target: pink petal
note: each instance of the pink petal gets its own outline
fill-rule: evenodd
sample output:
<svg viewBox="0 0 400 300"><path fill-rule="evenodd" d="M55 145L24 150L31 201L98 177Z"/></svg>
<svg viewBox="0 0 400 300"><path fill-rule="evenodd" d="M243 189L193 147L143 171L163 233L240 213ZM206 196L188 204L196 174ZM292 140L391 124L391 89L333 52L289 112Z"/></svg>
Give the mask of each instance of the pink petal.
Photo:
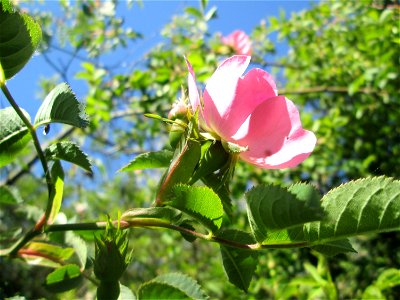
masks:
<svg viewBox="0 0 400 300"><path fill-rule="evenodd" d="M310 155L314 148L316 143L316 138L313 133L302 128L298 110L291 101L282 96L278 96L267 100L258 106L232 138L230 141L238 144L242 146L248 146L248 151L241 153L240 157L246 161L264 168L275 169L280 169L293 167L300 163Z"/></svg>
<svg viewBox="0 0 400 300"><path fill-rule="evenodd" d="M224 114L213 119L210 125L214 130L218 134L225 139L227 139L235 134L242 124L245 121L255 108L267 99L277 95L277 91L275 83L270 74L260 69L252 69L244 77L239 79L235 88L235 93L229 106L225 108ZM205 98L209 96L205 93L204 98L206 103L213 103L217 102L220 98L213 99Z"/></svg>
<svg viewBox="0 0 400 300"><path fill-rule="evenodd" d="M208 81L203 95L204 105L204 118L210 128L217 130L225 115L230 109L230 107L236 95L236 92L239 79L246 69L250 61L251 57L247 56L232 56L224 61L217 69Z"/></svg>
<svg viewBox="0 0 400 300"><path fill-rule="evenodd" d="M188 90L190 103L194 112L200 104L200 99L199 94L196 83L196 79L193 68L187 58L185 56L185 59L189 73L188 76Z"/></svg>

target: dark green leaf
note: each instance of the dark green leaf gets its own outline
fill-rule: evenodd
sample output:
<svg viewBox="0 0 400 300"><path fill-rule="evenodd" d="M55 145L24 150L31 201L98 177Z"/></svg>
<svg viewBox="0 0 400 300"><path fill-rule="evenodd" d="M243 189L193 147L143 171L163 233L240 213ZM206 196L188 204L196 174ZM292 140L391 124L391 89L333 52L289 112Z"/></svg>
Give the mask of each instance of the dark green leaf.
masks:
<svg viewBox="0 0 400 300"><path fill-rule="evenodd" d="M0 4L0 70L2 67L6 79L10 78L20 71L29 60L38 46L41 40L42 34L40 26L28 15L12 10L10 2L2 0Z"/></svg>
<svg viewBox="0 0 400 300"><path fill-rule="evenodd" d="M253 250L243 249L220 245L224 268L228 277L230 282L242 290L247 291L254 273L257 267L258 259L258 253ZM250 234L235 230L229 230L219 234L218 237L244 244L254 244L255 240Z"/></svg>
<svg viewBox="0 0 400 300"><path fill-rule="evenodd" d="M312 247L312 249L327 256L334 256L341 253L346 253L350 252L357 253L357 252L352 246L349 240L345 239L343 240L332 241L325 244L322 244Z"/></svg>
<svg viewBox="0 0 400 300"><path fill-rule="evenodd" d="M325 243L334 240L343 239L347 237L356 235L382 232L400 230L400 181L384 177L374 177L354 181L344 184L337 188L332 190L322 198L322 206L327 218L322 221L311 223L305 226L308 240L312 242Z"/></svg>
<svg viewBox="0 0 400 300"><path fill-rule="evenodd" d="M81 128L86 127L89 123L83 109L83 105L79 103L75 95L66 83L61 83L54 88L46 97L39 109L36 115L34 123L36 127L50 123L61 123L70 125Z"/></svg>
<svg viewBox="0 0 400 300"><path fill-rule="evenodd" d="M169 150L162 150L155 152L149 152L140 154L131 161L126 165L119 170L119 172L138 170L148 169L153 168L161 168L168 167L173 157L173 152Z"/></svg>
<svg viewBox="0 0 400 300"><path fill-rule="evenodd" d="M304 184L298 184L293 186L288 190L278 186L269 185L259 186L250 190L246 195L247 200L249 221L257 241L262 242L267 238L269 233L275 230L280 230L320 219L322 215L319 200L319 196L312 186Z"/></svg>
<svg viewBox="0 0 400 300"><path fill-rule="evenodd" d="M168 274L161 275L148 282L143 284L140 288L138 292L138 299L204 299L208 299L208 297L201 288L196 281L189 277L183 274L177 273L170 273Z"/></svg>
<svg viewBox="0 0 400 300"><path fill-rule="evenodd" d="M28 129L15 111L12 107L8 107L0 110L0 167L2 167L13 161L16 157L17 154L23 150L27 143L31 140L31 136ZM21 109L25 116L30 120L30 116L25 110Z"/></svg>
<svg viewBox="0 0 400 300"><path fill-rule="evenodd" d="M92 174L91 164L86 155L79 147L79 146L74 143L67 141L62 141L52 145L45 149L45 155L48 160L64 160L72 163L82 168L88 172Z"/></svg>
<svg viewBox="0 0 400 300"><path fill-rule="evenodd" d="M184 135L175 151L173 160L170 164L169 168L166 172L163 179L157 194L157 203L162 204L164 200L168 200L168 195L171 191L171 188L175 185L179 183L187 183L192 175L195 168L200 158L201 151L201 147L198 141L188 138L187 140Z"/></svg>
<svg viewBox="0 0 400 300"><path fill-rule="evenodd" d="M81 284L82 278L79 267L73 264L69 264L57 269L48 275L46 278L45 288L50 291L54 293L59 293L68 291L77 287Z"/></svg>
<svg viewBox="0 0 400 300"><path fill-rule="evenodd" d="M213 192L213 190L207 187L190 186L179 184L174 187L171 201L168 204L186 213L194 218L211 230L215 231L219 229L222 223L223 213L223 207L218 195Z"/></svg>

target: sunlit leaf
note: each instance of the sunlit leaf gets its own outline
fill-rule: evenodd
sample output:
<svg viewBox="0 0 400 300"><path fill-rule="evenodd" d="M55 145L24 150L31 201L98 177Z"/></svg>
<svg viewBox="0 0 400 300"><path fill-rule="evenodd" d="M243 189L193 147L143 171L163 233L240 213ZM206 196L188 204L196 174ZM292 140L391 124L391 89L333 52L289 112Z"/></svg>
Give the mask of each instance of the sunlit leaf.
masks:
<svg viewBox="0 0 400 300"><path fill-rule="evenodd" d="M164 200L168 200L168 195L171 191L171 188L175 185L179 183L187 183L192 175L195 168L200 158L201 151L201 147L198 141L187 138L187 139L183 136L177 148L174 153L174 156L172 160L168 169L165 174L157 194L157 202L162 204Z"/></svg>
<svg viewBox="0 0 400 300"><path fill-rule="evenodd" d="M266 239L269 233L275 230L280 230L313 221L321 219L322 215L320 204L320 197L316 191L312 186L304 184L298 184L293 186L288 190L278 186L268 185L255 187L246 194L248 209L248 213L250 224L257 241L262 242Z"/></svg>
<svg viewBox="0 0 400 300"><path fill-rule="evenodd" d="M196 281L189 277L183 274L177 273L171 273L167 274L161 275L148 282L143 284L139 289L138 294L138 299L208 299L208 297L201 288Z"/></svg>
<svg viewBox="0 0 400 300"><path fill-rule="evenodd" d="M79 267L73 264L68 264L57 269L48 275L46 278L45 288L50 291L54 293L58 293L67 291L75 288L79 286L82 282L82 278Z"/></svg>
<svg viewBox="0 0 400 300"><path fill-rule="evenodd" d="M350 236L400 230L400 181L384 177L374 177L349 182L327 193L322 199L322 207L326 216L323 221L310 223L305 228L307 235L307 239L312 242L325 243L334 240L342 239Z"/></svg>
<svg viewBox="0 0 400 300"><path fill-rule="evenodd" d="M131 161L126 165L119 170L121 172L127 171L140 170L152 168L161 168L168 167L173 157L173 152L169 150L162 150L155 152L149 152L140 154Z"/></svg>
<svg viewBox="0 0 400 300"><path fill-rule="evenodd" d="M50 213L48 217L48 224L52 224L56 218L58 213L60 210L63 197L64 181L64 172L62 168L61 164L59 161L55 161L52 167L51 171L51 175L53 182L53 188L51 192L50 196L52 199L52 205Z"/></svg>
<svg viewBox="0 0 400 300"><path fill-rule="evenodd" d="M59 246L43 242L36 241L28 243L28 245L19 251L19 255L24 258L27 263L32 265L36 265L52 267L61 267L62 262L70 258L74 252L74 249L70 248L64 248Z"/></svg>
<svg viewBox="0 0 400 300"><path fill-rule="evenodd" d="M12 77L21 70L31 57L40 43L42 36L41 28L29 15L22 13L13 9L12 6L8 0L2 0L0 4L0 65L4 72L5 79L8 79Z"/></svg>
<svg viewBox="0 0 400 300"><path fill-rule="evenodd" d="M27 144L31 140L31 136L28 129L25 125L21 119L12 107L8 107L0 110L0 167L2 167L13 161L17 156L18 153L22 151ZM25 110L21 109L24 114L28 120L30 120L30 116Z"/></svg>
<svg viewBox="0 0 400 300"><path fill-rule="evenodd" d="M45 149L45 155L48 160L62 160L70 162L82 168L88 172L92 174L91 164L87 156L79 147L79 146L74 143L67 141L62 141L54 144Z"/></svg>
<svg viewBox="0 0 400 300"><path fill-rule="evenodd" d="M223 207L221 201L216 193L211 189L207 187L191 186L179 184L174 187L171 196L171 200L168 204L182 211L191 216L213 231L217 231L221 227L223 215Z"/></svg>
<svg viewBox="0 0 400 300"><path fill-rule="evenodd" d="M71 125L76 127L83 128L87 126L89 122L83 108L83 104L79 103L75 95L66 83L61 83L54 88L46 97L39 109L36 115L34 123L36 127L50 123L61 123Z"/></svg>

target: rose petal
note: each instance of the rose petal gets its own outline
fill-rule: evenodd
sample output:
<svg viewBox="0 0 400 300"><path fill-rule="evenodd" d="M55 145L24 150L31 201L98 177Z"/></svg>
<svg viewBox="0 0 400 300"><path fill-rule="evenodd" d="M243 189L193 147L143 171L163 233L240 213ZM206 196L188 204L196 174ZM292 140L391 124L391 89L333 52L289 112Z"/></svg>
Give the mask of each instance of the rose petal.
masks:
<svg viewBox="0 0 400 300"><path fill-rule="evenodd" d="M297 109L291 101L282 96L269 99L258 106L243 124L236 134L232 138L231 142L237 143L242 146L248 146L248 151L241 153L240 157L247 162L269 169L275 168L279 169L292 167L297 165L310 155L316 144L316 137L312 132L302 129L299 114Z"/></svg>
<svg viewBox="0 0 400 300"><path fill-rule="evenodd" d="M186 57L185 58L185 59L189 73L188 76L188 90L190 103L194 112L200 104L200 99L198 89L197 87L195 74L193 69L190 63Z"/></svg>
<svg viewBox="0 0 400 300"><path fill-rule="evenodd" d="M270 74L260 69L251 69L244 77L239 79L234 97L230 105L226 110L224 115L216 122L212 126L214 129L223 139L227 139L235 134L248 117L258 106L269 98L275 97L277 94L276 86Z"/></svg>

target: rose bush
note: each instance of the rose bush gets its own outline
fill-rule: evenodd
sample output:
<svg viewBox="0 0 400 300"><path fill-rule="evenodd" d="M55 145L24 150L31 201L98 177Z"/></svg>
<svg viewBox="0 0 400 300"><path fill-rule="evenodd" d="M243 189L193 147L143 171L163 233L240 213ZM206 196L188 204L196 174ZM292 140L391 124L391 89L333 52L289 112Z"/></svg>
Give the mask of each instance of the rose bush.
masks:
<svg viewBox="0 0 400 300"><path fill-rule="evenodd" d="M240 30L236 30L227 36L221 38L222 43L228 46L233 48L237 55L251 55L252 51L251 45L251 41L247 34L244 32Z"/></svg>
<svg viewBox="0 0 400 300"><path fill-rule="evenodd" d="M199 120L201 128L226 144L230 143L238 146L245 151L240 152L239 157L247 162L260 167L270 169L281 169L294 167L306 159L314 149L316 142L316 138L313 132L303 129L298 111L292 101L283 96L278 96L276 85L270 74L263 70L257 68L251 69L245 76L241 76L249 65L251 56L235 55L222 62L207 83L202 96L198 93L194 71L188 59L187 64L189 72L188 77L189 99L193 111L199 110Z"/></svg>

